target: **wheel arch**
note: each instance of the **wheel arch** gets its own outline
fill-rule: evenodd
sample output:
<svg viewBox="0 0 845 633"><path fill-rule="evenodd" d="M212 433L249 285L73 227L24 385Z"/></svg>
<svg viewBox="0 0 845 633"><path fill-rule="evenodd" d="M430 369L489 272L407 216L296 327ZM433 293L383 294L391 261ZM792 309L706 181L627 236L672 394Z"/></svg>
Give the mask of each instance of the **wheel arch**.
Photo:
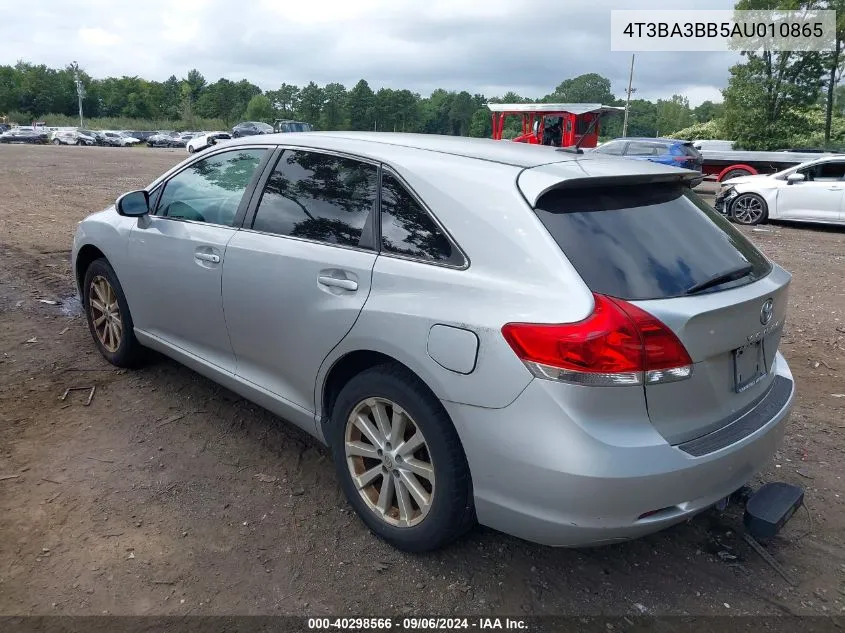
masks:
<svg viewBox="0 0 845 633"><path fill-rule="evenodd" d="M78 289L82 292L85 273L90 265L96 260L102 258L108 260L105 254L97 247L91 244L86 244L79 249L76 259L74 274Z"/></svg>
<svg viewBox="0 0 845 633"><path fill-rule="evenodd" d="M726 167L720 171L717 177L717 182L722 182L725 175L734 170L742 170L746 171L751 175L756 175L759 173L758 170L751 166L746 164L734 164Z"/></svg>
<svg viewBox="0 0 845 633"><path fill-rule="evenodd" d="M387 364L394 364L399 365L415 377L435 399L439 401L438 396L423 376L412 367L390 354L370 349L358 349L348 351L333 361L321 381L318 379L316 402L319 408L318 412L318 419L321 425L330 419L335 401L343 387L355 376L366 370L376 366Z"/></svg>

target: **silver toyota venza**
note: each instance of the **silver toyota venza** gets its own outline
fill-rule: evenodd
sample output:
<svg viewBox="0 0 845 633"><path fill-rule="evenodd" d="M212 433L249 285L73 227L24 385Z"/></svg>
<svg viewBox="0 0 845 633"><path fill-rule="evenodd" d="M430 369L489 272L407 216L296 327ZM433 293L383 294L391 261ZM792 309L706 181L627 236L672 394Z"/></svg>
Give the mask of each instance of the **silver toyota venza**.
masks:
<svg viewBox="0 0 845 633"><path fill-rule="evenodd" d="M221 144L178 165L141 191L130 192L78 225L71 260L94 342L106 359L118 366L136 365L146 348L156 349L297 425L329 446L343 491L370 530L400 549L437 549L477 522L526 539L560 547L621 541L664 528L716 504L748 481L778 447L794 394L793 376L778 349L786 312L790 275L768 259L688 188L696 173L654 164L499 141L419 135L331 132L250 137Z"/></svg>

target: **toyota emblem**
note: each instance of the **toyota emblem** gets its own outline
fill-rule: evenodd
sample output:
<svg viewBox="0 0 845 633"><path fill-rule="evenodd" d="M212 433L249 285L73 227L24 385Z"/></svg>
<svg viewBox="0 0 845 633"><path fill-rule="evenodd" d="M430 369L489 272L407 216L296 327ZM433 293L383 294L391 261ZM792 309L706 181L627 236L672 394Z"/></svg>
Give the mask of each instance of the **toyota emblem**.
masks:
<svg viewBox="0 0 845 633"><path fill-rule="evenodd" d="M766 300L763 304L761 308L760 317L760 321L763 325L767 325L771 320L773 316L773 310L774 306L772 298Z"/></svg>

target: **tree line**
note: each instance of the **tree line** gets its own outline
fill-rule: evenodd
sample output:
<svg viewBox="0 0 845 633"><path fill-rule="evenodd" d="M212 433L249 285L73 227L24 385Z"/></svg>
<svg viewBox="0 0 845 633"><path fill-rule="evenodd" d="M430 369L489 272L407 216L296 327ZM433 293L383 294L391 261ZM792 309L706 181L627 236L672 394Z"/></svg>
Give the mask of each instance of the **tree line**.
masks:
<svg viewBox="0 0 845 633"><path fill-rule="evenodd" d="M172 76L162 82L127 76L97 79L80 70L80 79L84 89L83 110L86 119L117 118L154 121L173 121L173 127L193 128L198 119L219 121L228 127L242 120L294 119L308 122L318 129L339 129L416 132L485 137L491 134L490 111L483 105L488 102L587 102L622 106L625 102L612 93L610 80L595 73L588 73L564 80L547 95L533 98L511 92L491 97L475 93L437 89L426 97L407 89L373 88L363 78L350 88L338 83L297 85L282 83L278 89L265 91L245 79L234 81L225 78L209 83L199 70L193 69L183 78ZM21 123L53 117L73 118L78 114L77 96L72 67L54 68L21 61L14 65L0 66L0 112ZM629 134L647 136L673 132L697 122L706 122L719 115L722 106L708 101L693 109L683 95L655 101L636 99L631 102ZM622 117L611 117L604 125L603 137L621 134ZM505 132L515 136L520 128L515 118Z"/></svg>
<svg viewBox="0 0 845 633"><path fill-rule="evenodd" d="M592 72L565 79L543 97L532 97L511 92L498 96L438 89L425 97L408 89L372 88L364 78L349 88L340 83L296 85L284 82L276 89L265 91L245 78L238 81L221 78L211 84L196 68L180 79L173 75L163 82L134 77L93 78L82 70L80 78L84 91L83 107L86 118L167 124L176 129L195 129L197 125L231 126L240 120L296 119L324 130L340 129L415 132L486 137L491 135L491 118L485 102L583 102L624 105L624 100L612 92L610 79ZM707 101L693 108L684 94L656 100L634 99L630 102L628 136L673 136L686 139L721 138L736 141L738 147L750 149L778 149L788 147L814 147L845 148L845 91L839 84L845 62L845 0L737 0L736 10L825 8L838 10L834 52L742 52L742 60L730 69L730 78L721 103ZM0 114L22 123L37 119L71 122L78 110L73 68L54 68L21 61L14 65L0 66ZM602 123L602 138L612 138L622 134L622 116L611 116ZM517 117L510 117L504 135L511 137L521 132Z"/></svg>

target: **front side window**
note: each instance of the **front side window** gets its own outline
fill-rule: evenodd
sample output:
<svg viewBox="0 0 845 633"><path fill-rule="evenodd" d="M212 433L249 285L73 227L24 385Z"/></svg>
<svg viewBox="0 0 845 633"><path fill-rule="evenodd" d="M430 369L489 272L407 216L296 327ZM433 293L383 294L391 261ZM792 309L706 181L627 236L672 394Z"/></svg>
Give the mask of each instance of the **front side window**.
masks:
<svg viewBox="0 0 845 633"><path fill-rule="evenodd" d="M170 179L166 184L158 204L156 215L163 217L232 226L243 195L266 151L262 149L245 149L220 153L196 162Z"/></svg>
<svg viewBox="0 0 845 633"><path fill-rule="evenodd" d="M806 180L828 182L842 180L845 175L845 162L832 161L828 162L817 163L801 171L805 174Z"/></svg>
<svg viewBox="0 0 845 633"><path fill-rule="evenodd" d="M253 230L347 246L359 246L368 217L375 209L378 171L376 166L349 158L309 151L287 150L280 158L266 185L252 226Z"/></svg>
<svg viewBox="0 0 845 633"><path fill-rule="evenodd" d="M395 177L388 173L383 174L381 190L381 239L383 251L395 254L437 262L459 264L463 263L463 259L429 215Z"/></svg>

